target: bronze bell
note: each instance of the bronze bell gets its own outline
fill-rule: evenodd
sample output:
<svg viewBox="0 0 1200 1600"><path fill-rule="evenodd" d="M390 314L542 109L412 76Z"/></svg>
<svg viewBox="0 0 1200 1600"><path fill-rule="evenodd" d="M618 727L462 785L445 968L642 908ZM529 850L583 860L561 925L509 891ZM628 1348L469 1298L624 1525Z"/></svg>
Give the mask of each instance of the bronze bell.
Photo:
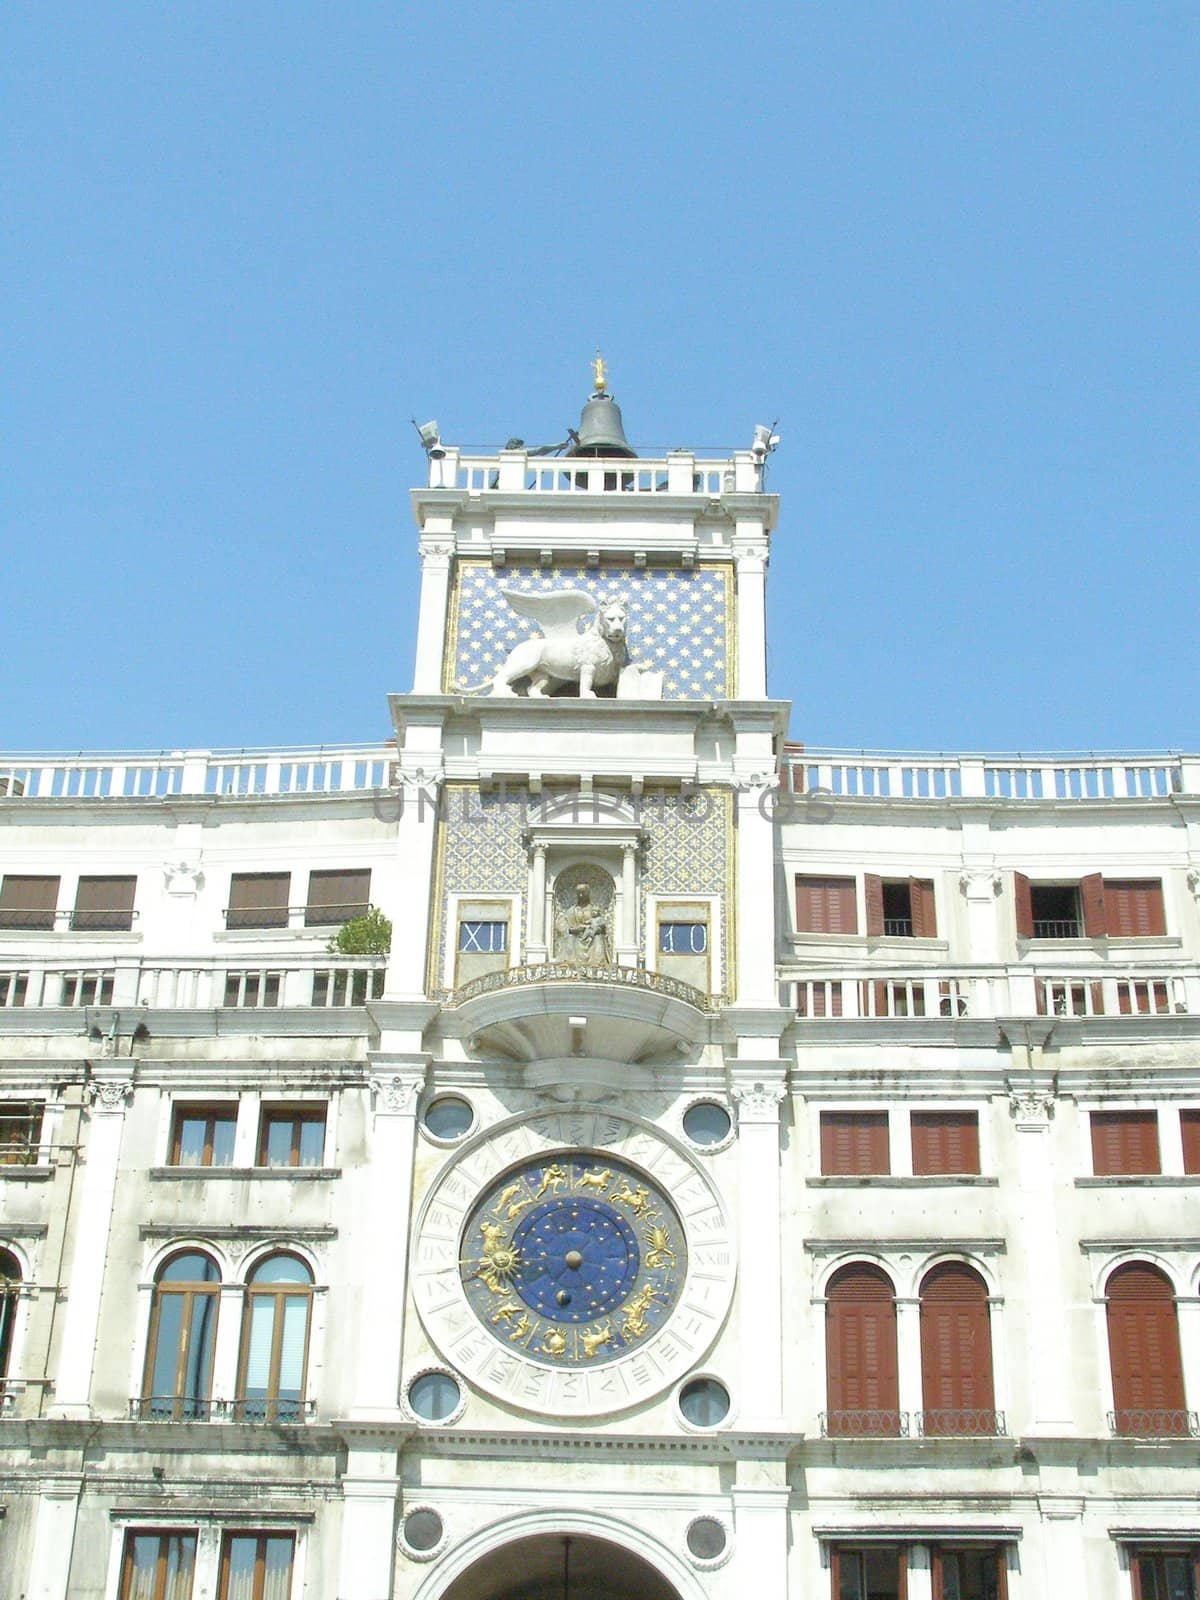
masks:
<svg viewBox="0 0 1200 1600"><path fill-rule="evenodd" d="M626 441L620 409L612 398L605 393L597 392L590 397L583 407L578 433L567 454L572 457L599 457L636 458L636 453Z"/></svg>

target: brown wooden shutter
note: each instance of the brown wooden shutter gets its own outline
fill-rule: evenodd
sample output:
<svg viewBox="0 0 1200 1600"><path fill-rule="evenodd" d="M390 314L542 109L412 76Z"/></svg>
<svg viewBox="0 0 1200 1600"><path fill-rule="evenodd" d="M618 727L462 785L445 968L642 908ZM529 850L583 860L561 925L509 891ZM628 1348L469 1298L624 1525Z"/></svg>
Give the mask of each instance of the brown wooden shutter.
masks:
<svg viewBox="0 0 1200 1600"><path fill-rule="evenodd" d="M1104 880L1104 891L1107 932L1111 938L1145 938L1165 935L1165 915L1161 880Z"/></svg>
<svg viewBox="0 0 1200 1600"><path fill-rule="evenodd" d="M1103 876L1098 873L1085 875L1081 880L1080 889L1084 930L1084 936L1090 938L1104 937L1107 932L1106 908Z"/></svg>
<svg viewBox="0 0 1200 1600"><path fill-rule="evenodd" d="M979 1154L978 1114L970 1111L942 1111L938 1112L915 1112L911 1114L912 1162L914 1175L932 1175L979 1174Z"/></svg>
<svg viewBox="0 0 1200 1600"><path fill-rule="evenodd" d="M890 1167L890 1156L887 1114L870 1112L826 1112L821 1114L821 1156L822 1174L829 1175L862 1176L888 1174Z"/></svg>
<svg viewBox="0 0 1200 1600"><path fill-rule="evenodd" d="M1184 1171L1188 1174L1200 1174L1200 1110L1187 1109L1180 1112L1183 1151Z"/></svg>
<svg viewBox="0 0 1200 1600"><path fill-rule="evenodd" d="M231 876L227 924L229 928L287 927L291 875L287 872L276 873L238 873Z"/></svg>
<svg viewBox="0 0 1200 1600"><path fill-rule="evenodd" d="M865 874L864 880L865 896L866 933L870 937L882 936L885 927L883 891L882 877L874 874Z"/></svg>
<svg viewBox="0 0 1200 1600"><path fill-rule="evenodd" d="M1163 1432L1186 1431L1185 1400L1176 1309L1172 1287L1165 1275L1149 1264L1133 1263L1116 1269L1107 1282L1107 1316L1114 1401L1118 1432L1143 1430L1147 1420L1135 1414L1149 1410L1178 1414L1179 1419L1157 1419Z"/></svg>
<svg viewBox="0 0 1200 1600"><path fill-rule="evenodd" d="M947 1263L928 1272L920 1291L920 1320L923 1396L927 1432L969 1433L994 1431L994 1397L987 1286L971 1268L959 1263Z"/></svg>
<svg viewBox="0 0 1200 1600"><path fill-rule="evenodd" d="M89 876L79 878L71 925L74 930L94 930L127 931L132 928L134 903L137 879L133 876L115 877Z"/></svg>
<svg viewBox="0 0 1200 1600"><path fill-rule="evenodd" d="M936 912L933 881L913 879L910 882L910 894L913 935L918 938L935 938L937 934Z"/></svg>
<svg viewBox="0 0 1200 1600"><path fill-rule="evenodd" d="M1155 1111L1093 1111L1090 1116L1094 1174L1100 1176L1115 1175L1152 1175L1161 1172L1157 1118Z"/></svg>
<svg viewBox="0 0 1200 1600"><path fill-rule="evenodd" d="M0 890L0 928L50 930L54 927L60 880L57 876L5 875Z"/></svg>
<svg viewBox="0 0 1200 1600"><path fill-rule="evenodd" d="M893 1286L882 1270L862 1263L836 1273L829 1286L826 1319L827 1391L827 1428L832 1436L863 1430L848 1413L879 1412L892 1414L874 1421L871 1432L898 1433L898 1378L896 1316Z"/></svg>
<svg viewBox="0 0 1200 1600"><path fill-rule="evenodd" d="M365 913L368 908L370 885L370 869L345 869L341 870L323 870L310 872L305 919L306 925L326 925L343 923Z"/></svg>
<svg viewBox="0 0 1200 1600"><path fill-rule="evenodd" d="M855 934L857 930L855 882L853 878L814 876L798 876L796 881L797 931L802 933Z"/></svg>
<svg viewBox="0 0 1200 1600"><path fill-rule="evenodd" d="M1033 938L1033 915L1030 879L1022 873L1014 872L1013 876L1015 921L1017 936L1024 938Z"/></svg>

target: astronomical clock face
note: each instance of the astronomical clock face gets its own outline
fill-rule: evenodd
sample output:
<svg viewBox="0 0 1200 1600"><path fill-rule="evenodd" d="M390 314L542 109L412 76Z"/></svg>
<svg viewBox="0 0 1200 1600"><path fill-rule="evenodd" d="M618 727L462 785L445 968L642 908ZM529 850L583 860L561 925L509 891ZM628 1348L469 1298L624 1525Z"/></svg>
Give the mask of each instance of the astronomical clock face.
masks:
<svg viewBox="0 0 1200 1600"><path fill-rule="evenodd" d="M529 1161L490 1184L470 1213L462 1241L461 1274L466 1297L476 1315L495 1338L536 1360L559 1366L606 1365L644 1344L664 1325L676 1303L688 1269L684 1228L671 1202L648 1174L601 1151Z"/></svg>
<svg viewBox="0 0 1200 1600"><path fill-rule="evenodd" d="M700 1362L720 1333L733 1295L734 1261L730 1222L723 1203L701 1163L656 1129L625 1116L586 1109L544 1113L483 1131L450 1158L428 1192L417 1220L412 1282L416 1307L429 1339L450 1367L509 1407L553 1418L611 1414L654 1399Z"/></svg>

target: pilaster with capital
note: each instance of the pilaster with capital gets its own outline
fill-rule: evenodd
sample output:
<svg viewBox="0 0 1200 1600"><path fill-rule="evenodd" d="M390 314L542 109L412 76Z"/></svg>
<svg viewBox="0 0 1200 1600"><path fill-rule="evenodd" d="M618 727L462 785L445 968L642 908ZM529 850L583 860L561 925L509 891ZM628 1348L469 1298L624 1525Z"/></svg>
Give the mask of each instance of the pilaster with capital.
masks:
<svg viewBox="0 0 1200 1600"><path fill-rule="evenodd" d="M367 1157L354 1174L363 1225L351 1233L354 1261L349 1280L356 1286L357 1303L351 1310L358 1319L359 1335L351 1418L395 1420L399 1414L400 1364L403 1350L417 1111L427 1078L430 1057L369 1053Z"/></svg>
<svg viewBox="0 0 1200 1600"><path fill-rule="evenodd" d="M129 1077L96 1072L85 1087L89 1106L82 1172L75 1214L66 1225L74 1231L74 1247L66 1281L69 1286L51 1416L85 1418L91 1415L91 1381L109 1235L127 1103L132 1095L133 1083Z"/></svg>
<svg viewBox="0 0 1200 1600"><path fill-rule="evenodd" d="M422 571L414 678L414 694L437 694L441 692L443 663L446 649L449 587L454 548L452 526L448 518L446 528L432 526L432 518L423 531L420 543Z"/></svg>
<svg viewBox="0 0 1200 1600"><path fill-rule="evenodd" d="M778 1062L748 1073L740 1062L730 1090L737 1109L738 1137L739 1277L740 1331L739 1423L748 1428L773 1428L781 1425L783 1402L782 1352L785 1346L782 1324L782 1280L780 1108L786 1092L786 1073Z"/></svg>

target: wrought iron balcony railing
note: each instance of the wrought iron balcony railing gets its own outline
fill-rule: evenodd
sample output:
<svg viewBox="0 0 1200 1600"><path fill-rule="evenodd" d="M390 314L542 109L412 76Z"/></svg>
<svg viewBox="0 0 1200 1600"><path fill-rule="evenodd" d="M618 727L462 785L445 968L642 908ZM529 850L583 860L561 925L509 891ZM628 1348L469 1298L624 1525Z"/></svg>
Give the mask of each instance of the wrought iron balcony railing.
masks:
<svg viewBox="0 0 1200 1600"><path fill-rule="evenodd" d="M302 1400L283 1397L268 1397L237 1400L214 1399L180 1396L145 1396L130 1398L129 1415L132 1420L150 1422L209 1421L227 1421L272 1424L297 1424L309 1421L315 1416L316 1404L314 1400Z"/></svg>
<svg viewBox="0 0 1200 1600"><path fill-rule="evenodd" d="M1004 1412L986 1408L932 1408L917 1412L915 1416L917 1436L928 1438L945 1438L1003 1436L1007 1434L1006 1418Z"/></svg>
<svg viewBox="0 0 1200 1600"><path fill-rule="evenodd" d="M837 1410L818 1414L821 1437L834 1438L863 1438L910 1437L910 1417L908 1412L882 1409L864 1409L860 1410Z"/></svg>
<svg viewBox="0 0 1200 1600"><path fill-rule="evenodd" d="M1162 1408L1127 1408L1107 1413L1108 1428L1114 1436L1144 1438L1200 1437L1200 1414L1193 1410Z"/></svg>

